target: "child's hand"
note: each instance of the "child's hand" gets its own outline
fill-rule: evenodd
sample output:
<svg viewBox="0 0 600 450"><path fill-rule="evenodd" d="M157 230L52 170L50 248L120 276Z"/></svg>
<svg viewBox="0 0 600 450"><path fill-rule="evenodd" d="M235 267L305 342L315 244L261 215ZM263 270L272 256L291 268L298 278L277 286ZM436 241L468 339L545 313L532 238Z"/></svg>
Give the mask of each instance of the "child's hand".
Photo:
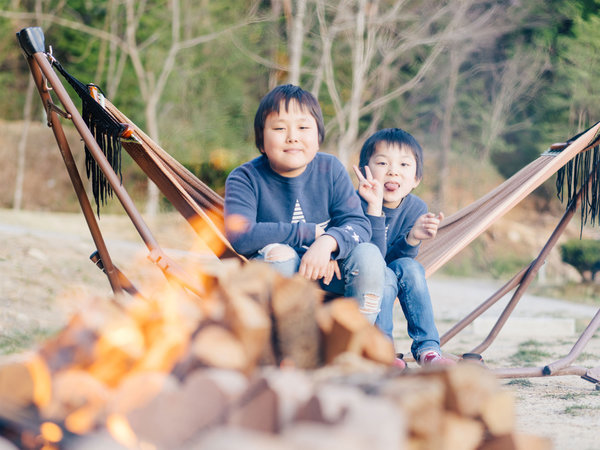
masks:
<svg viewBox="0 0 600 450"><path fill-rule="evenodd" d="M335 275L337 279L341 280L341 274L338 263L336 260L330 260L328 266L328 271L327 275L323 277L323 282L325 285L329 285L334 275Z"/></svg>
<svg viewBox="0 0 600 450"><path fill-rule="evenodd" d="M298 273L304 277L311 280L315 280L328 277L330 281L335 271L330 265L331 257L331 253L337 249L337 242L331 235L324 235L314 241L307 251L302 257Z"/></svg>
<svg viewBox="0 0 600 450"><path fill-rule="evenodd" d="M353 168L358 180L358 191L360 196L366 201L368 205L366 213L375 216L381 216L382 212L383 194L383 185L378 180L374 179L368 166L365 166L365 178L358 167L354 164Z"/></svg>
<svg viewBox="0 0 600 450"><path fill-rule="evenodd" d="M441 211L437 216L433 213L427 213L419 217L415 222L407 238L407 242L411 245L415 246L418 245L420 241L434 238L437 234L438 229L440 222L444 219L444 215Z"/></svg>

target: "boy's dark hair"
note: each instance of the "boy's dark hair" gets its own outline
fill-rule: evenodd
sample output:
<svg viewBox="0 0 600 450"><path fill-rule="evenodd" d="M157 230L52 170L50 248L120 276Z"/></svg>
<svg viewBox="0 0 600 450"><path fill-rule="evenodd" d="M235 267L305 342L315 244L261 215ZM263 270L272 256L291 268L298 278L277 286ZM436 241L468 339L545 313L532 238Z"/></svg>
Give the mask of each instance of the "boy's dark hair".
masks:
<svg viewBox="0 0 600 450"><path fill-rule="evenodd" d="M255 144L260 151L264 153L264 129L267 116L273 112L279 113L282 102L287 112L290 101L294 100L299 104L301 108L306 108L311 115L315 118L318 128L319 144L323 142L325 135L325 131L321 108L316 98L310 92L306 91L299 87L291 84L277 86L262 98L256 113L254 122L255 138Z"/></svg>
<svg viewBox="0 0 600 450"><path fill-rule="evenodd" d="M417 179L422 179L423 173L423 152L421 146L413 136L404 130L397 128L390 128L379 130L368 138L363 145L360 152L359 167L364 171L363 167L368 165L370 159L376 149L377 144L383 142L389 144L396 144L400 147L408 147L412 152L416 161L416 175Z"/></svg>

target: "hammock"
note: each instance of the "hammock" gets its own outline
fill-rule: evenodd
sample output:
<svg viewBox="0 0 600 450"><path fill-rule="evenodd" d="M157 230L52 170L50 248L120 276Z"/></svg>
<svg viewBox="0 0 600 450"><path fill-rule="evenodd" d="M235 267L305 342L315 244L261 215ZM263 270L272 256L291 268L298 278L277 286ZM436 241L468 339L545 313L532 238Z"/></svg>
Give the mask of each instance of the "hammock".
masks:
<svg viewBox="0 0 600 450"><path fill-rule="evenodd" d="M106 100L104 109L90 103L90 89L76 89L84 104L87 117L83 119L53 70L54 65L72 85L85 86L69 75L45 49L43 33L40 28L26 28L17 34L39 92L82 209L98 251L100 261L116 294L123 290L135 293L135 289L112 264L62 130L60 116L72 120L94 161L91 165L92 183L99 183L93 190L97 205L107 195L115 193L150 251L150 257L164 272L194 292L201 292L202 288L163 253L132 203L117 174L121 158L115 154L121 145L175 207L188 221L217 256L243 258L235 252L223 233L223 199L156 144L112 104ZM551 176L558 172L557 183L560 198L567 190L567 211L539 256L498 291L441 338L442 345L507 293L516 287L516 292L485 342L472 351L484 351L495 337L569 221L580 203L583 222L597 220L599 211L599 170L600 152L597 147L600 122L584 132L546 152L488 194L444 220L435 240L423 244L419 257L429 276L438 269ZM542 367L497 371L499 376L514 377L577 374L592 382L600 383L600 368L588 369L570 366L600 324L600 311L592 320L567 357ZM46 84L51 85L66 112L55 105Z"/></svg>
<svg viewBox="0 0 600 450"><path fill-rule="evenodd" d="M557 183L558 195L562 198L564 189L568 191L566 203L570 204L576 193L586 181L588 175L593 177L590 190L583 190L582 227L588 219L594 224L598 214L598 159L600 152L597 146L600 123L596 123L586 131L570 139L564 144L555 145L532 162L487 194L459 211L444 219L434 240L423 242L417 259L425 266L427 276L431 275L494 223L558 171ZM589 167L592 159L593 166Z"/></svg>

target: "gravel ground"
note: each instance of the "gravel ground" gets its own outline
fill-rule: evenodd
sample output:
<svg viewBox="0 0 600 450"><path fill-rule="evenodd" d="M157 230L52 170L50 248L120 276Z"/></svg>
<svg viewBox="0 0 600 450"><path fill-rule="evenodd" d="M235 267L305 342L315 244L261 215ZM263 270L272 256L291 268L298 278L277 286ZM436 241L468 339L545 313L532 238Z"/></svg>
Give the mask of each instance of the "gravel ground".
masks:
<svg viewBox="0 0 600 450"><path fill-rule="evenodd" d="M106 296L110 294L110 288L104 274L93 266L88 257L95 249L82 216L77 214L34 213L0 210L0 323L1 353L11 352L10 341L21 342L29 336L41 335L61 328L83 298L92 295ZM598 449L597 428L600 423L600 393L594 385L575 375L558 377L502 379L501 383L514 392L517 399L517 430L551 438L556 449ZM596 312L595 308L554 299L525 296L520 302L506 326L483 355L486 363L491 369L511 367L539 367L562 357L568 353L583 329ZM438 326L442 333L493 293L499 284L491 281L452 279L434 276L430 284ZM126 217L102 216L99 222L115 264L134 281L162 275L148 262L144 246ZM190 249L193 236L186 224L176 215L166 215L148 223L160 244L175 258L186 259L184 251ZM455 354L466 353L483 341L488 331L482 331L499 313L507 302L503 299L474 324L469 326L444 346L445 351ZM593 368L599 365L600 338L597 332L574 364ZM405 324L397 311L396 346L398 351L407 352L411 342L404 336Z"/></svg>

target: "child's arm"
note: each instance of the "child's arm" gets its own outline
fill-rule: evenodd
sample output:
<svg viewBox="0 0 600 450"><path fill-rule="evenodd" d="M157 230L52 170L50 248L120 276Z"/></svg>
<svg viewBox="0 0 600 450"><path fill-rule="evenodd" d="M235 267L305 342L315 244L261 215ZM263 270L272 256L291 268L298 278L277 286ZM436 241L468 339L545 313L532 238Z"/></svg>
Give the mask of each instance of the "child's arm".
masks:
<svg viewBox="0 0 600 450"><path fill-rule="evenodd" d="M365 177L357 166L353 166L353 168L358 180L358 192L360 196L366 204L366 208L363 203L363 209L370 223L372 232L371 242L377 246L385 258L387 252L386 231L386 225L382 207L383 203L383 186L378 180L374 179L368 166L364 166L365 172Z"/></svg>
<svg viewBox="0 0 600 450"><path fill-rule="evenodd" d="M387 234L389 245L385 260L391 261L402 257L415 258L418 254L421 240L415 238L414 234L410 236L413 228L419 237L419 226L423 230L422 226L418 222L420 218L427 215L428 211L427 205L419 198L413 195L409 195L403 200L402 209L397 211L401 212L390 225Z"/></svg>

